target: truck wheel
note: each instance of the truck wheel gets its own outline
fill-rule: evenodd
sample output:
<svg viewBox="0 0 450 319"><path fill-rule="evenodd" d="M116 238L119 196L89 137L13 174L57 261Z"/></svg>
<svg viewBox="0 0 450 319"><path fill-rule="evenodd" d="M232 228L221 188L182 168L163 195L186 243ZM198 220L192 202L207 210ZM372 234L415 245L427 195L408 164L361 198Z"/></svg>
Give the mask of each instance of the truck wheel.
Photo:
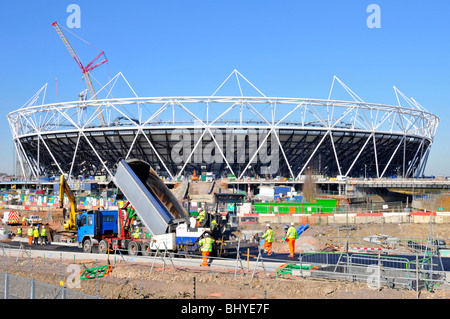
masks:
<svg viewBox="0 0 450 319"><path fill-rule="evenodd" d="M86 253L91 253L92 251L92 244L90 239L87 239L83 241L83 252Z"/></svg>
<svg viewBox="0 0 450 319"><path fill-rule="evenodd" d="M142 255L145 256L150 256L151 252L150 247L150 243L148 242L144 242L142 245Z"/></svg>
<svg viewBox="0 0 450 319"><path fill-rule="evenodd" d="M139 243L135 241L131 241L128 245L128 254L134 256L138 255L140 248L140 247Z"/></svg>
<svg viewBox="0 0 450 319"><path fill-rule="evenodd" d="M106 254L108 251L109 247L109 243L107 241L103 240L101 240L98 246L98 252L101 254Z"/></svg>

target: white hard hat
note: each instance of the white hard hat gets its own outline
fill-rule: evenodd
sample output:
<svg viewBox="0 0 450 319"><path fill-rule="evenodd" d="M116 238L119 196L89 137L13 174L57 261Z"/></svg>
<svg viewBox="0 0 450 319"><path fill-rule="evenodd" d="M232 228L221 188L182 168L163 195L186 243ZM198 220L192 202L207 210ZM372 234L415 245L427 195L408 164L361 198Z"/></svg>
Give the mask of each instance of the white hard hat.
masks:
<svg viewBox="0 0 450 319"><path fill-rule="evenodd" d="M291 225L294 226L294 222L291 222Z"/></svg>
<svg viewBox="0 0 450 319"><path fill-rule="evenodd" d="M265 225L268 227L270 227L270 224Z"/></svg>

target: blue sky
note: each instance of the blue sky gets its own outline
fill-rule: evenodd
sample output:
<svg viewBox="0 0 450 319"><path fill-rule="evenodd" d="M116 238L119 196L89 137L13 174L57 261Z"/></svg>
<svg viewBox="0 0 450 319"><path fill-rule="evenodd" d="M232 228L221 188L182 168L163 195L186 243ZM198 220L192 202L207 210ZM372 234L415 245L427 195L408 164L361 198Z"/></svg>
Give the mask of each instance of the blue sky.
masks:
<svg viewBox="0 0 450 319"><path fill-rule="evenodd" d="M0 146L4 151L0 161L0 172L12 173L13 169L13 145L6 115L21 106L44 84L48 83L46 102L56 102L55 77L58 78L58 101L73 101L85 87L80 71L51 25L55 21L67 28L66 20L71 14L65 10L72 3L79 5L81 12L81 28L72 31L106 53L110 63L94 71L93 75L102 82L121 71L140 96L157 96L210 95L235 68L267 96L314 98L327 98L333 75L337 76L364 100L376 103L397 104L392 86L398 87L405 95L414 99L441 119L426 171L430 175L450 175L450 149L447 142L450 138L450 112L447 94L450 84L450 1L323 0L319 1L211 0L82 1L39 1L2 2L2 17L0 21L0 57L2 65L0 69L0 131L1 135ZM66 33L74 48L85 64L95 57L97 50L76 38ZM366 21L370 13L366 12L368 5L373 3L380 6L381 28L368 29Z"/></svg>

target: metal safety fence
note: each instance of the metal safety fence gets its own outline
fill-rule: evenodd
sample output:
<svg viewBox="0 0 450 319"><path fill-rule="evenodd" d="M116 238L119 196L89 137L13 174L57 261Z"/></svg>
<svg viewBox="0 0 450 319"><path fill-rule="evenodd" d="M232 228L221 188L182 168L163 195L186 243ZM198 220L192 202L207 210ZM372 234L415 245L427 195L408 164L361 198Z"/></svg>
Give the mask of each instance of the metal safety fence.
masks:
<svg viewBox="0 0 450 319"><path fill-rule="evenodd" d="M62 286L60 287L40 282L33 279L28 279L12 275L8 273L0 273L0 298L3 299L97 299L97 297L68 289Z"/></svg>
<svg viewBox="0 0 450 319"><path fill-rule="evenodd" d="M26 249L21 246L17 249L7 244L0 244L1 261L0 284L0 299L99 299L99 297L90 295L70 289L63 284L66 278L62 265L62 259L60 258L59 262L45 262L45 257L39 261L32 257L31 249ZM39 264L49 273L56 274L59 272L59 286L46 283L34 279L40 272L37 268ZM20 276L14 275L9 272L18 272ZM27 276L28 278L22 277Z"/></svg>
<svg viewBox="0 0 450 319"><path fill-rule="evenodd" d="M226 258L210 255L207 269L233 279L243 278L252 280L256 277L260 279L270 279L277 274L281 264L287 264L294 269L299 266L300 272L313 278L318 278L365 282L369 285L379 289L383 286L413 290L431 290L440 285L448 284L442 260L429 245L425 253L400 256L385 256L382 252L373 254L350 252L318 252L302 253L294 260L268 258L263 254L261 244L256 251L242 247L239 240L236 251ZM59 281L68 284L70 280L65 274L78 274L68 269L70 265L89 264L99 267L98 257L101 265L107 262L113 266L118 264L136 266L139 262L139 276L132 277L139 281L139 299L143 296L143 282L153 273L163 273L167 270L186 270L186 267L202 265L202 257L195 254L172 252L164 245L147 256L128 255L126 250L110 250L107 255L93 254L92 261L78 260L79 256L67 254L63 260L62 253L46 252L38 256L29 249L16 249L8 245L0 245L1 258L0 267L3 271L0 275L0 298L11 299L15 298L34 299L92 299L100 294L98 278L91 282L92 292L95 284L96 296L92 296L68 289L63 286L57 286L59 271ZM55 285L46 284L35 280L41 274L52 274ZM6 272L11 270L17 271L22 278Z"/></svg>
<svg viewBox="0 0 450 319"><path fill-rule="evenodd" d="M315 266L310 272L311 277L365 282L370 286L380 289L383 285L392 288L401 288L420 291L421 290L432 290L436 287L448 283L442 260L439 255L427 256L422 256L418 254L412 255L397 256L377 254L359 253L302 253L299 257L300 266L304 265Z"/></svg>

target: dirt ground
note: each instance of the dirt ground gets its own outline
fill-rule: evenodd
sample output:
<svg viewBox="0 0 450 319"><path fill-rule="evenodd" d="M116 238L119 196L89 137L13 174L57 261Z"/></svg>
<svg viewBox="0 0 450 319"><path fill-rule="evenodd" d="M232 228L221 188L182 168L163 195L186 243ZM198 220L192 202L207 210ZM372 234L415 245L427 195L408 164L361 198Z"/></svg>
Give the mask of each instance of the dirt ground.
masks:
<svg viewBox="0 0 450 319"><path fill-rule="evenodd" d="M152 264L137 264L118 262L109 275L102 278L79 280L80 287L71 289L87 294L108 299L194 299L284 299L418 299L450 299L450 290L445 287L439 287L432 292L423 290L418 297L415 291L383 287L380 292L364 283L337 281L287 275L283 278L276 278L276 271L267 271L265 275L260 268L252 280L252 269L248 275L239 270L235 279L234 270L219 267L203 268L198 266L182 267L178 266L174 269L170 262L163 272L162 265L156 264L152 271ZM347 228L328 225L311 225L296 242L296 252L313 251L322 251L343 242L346 237L353 238L383 233L390 236L424 238L431 234L435 237L450 238L450 228L448 224L436 224L431 226L427 224L373 224ZM55 260L38 258L32 261L32 279L57 286L63 281L67 287L69 273L61 272L74 262L70 260ZM273 245L274 252L288 253L288 245L281 240L285 233L284 224L272 224L276 239ZM30 276L28 263L25 259L22 263L7 262L3 265L10 274L26 278ZM95 261L76 261L81 270L95 267ZM264 231L264 224L247 224L243 228ZM55 228L61 227L61 222L51 222L51 226ZM49 213L37 213L45 218ZM8 227L14 233L17 227ZM194 294L194 277L195 279L195 297Z"/></svg>
<svg viewBox="0 0 450 319"><path fill-rule="evenodd" d="M72 289L87 294L108 299L195 299L253 299L418 299L450 299L450 289L443 287L436 288L433 292L423 290L418 296L415 291L403 289L393 289L384 287L379 291L365 283L318 279L289 275L276 278L276 271L267 271L265 275L260 267L252 280L252 267L248 274L246 268L243 274L240 269L235 279L234 267L232 270L218 266L205 269L198 266L179 266L173 267L169 261L163 272L162 265L156 264L152 270L152 263L130 263L126 264L120 261L115 266L109 275L98 279L84 279L79 281L81 287ZM38 258L33 260L32 271L32 278L39 281L58 286L62 280L66 286L70 285L68 274L64 270L74 262L66 259L61 262L56 260ZM336 235L337 229L331 226L312 226L301 235L296 244L296 251L301 252L303 247L307 248L316 247L317 252L327 247L321 237L329 239ZM7 271L14 275L26 278L30 276L28 263L26 259L20 263L6 263ZM415 236L422 234L426 236L430 233L429 225L407 225L415 228ZM287 252L287 244L278 239L274 244L274 250L278 252ZM76 261L81 270L96 267L95 261ZM284 235L283 225L274 226L276 238ZM446 235L448 225L441 227L434 227ZM403 232L405 226L397 225L397 232ZM390 228L390 235L395 236L394 226ZM194 294L194 277L195 279L195 297ZM359 230L361 236L363 231Z"/></svg>
<svg viewBox="0 0 450 319"><path fill-rule="evenodd" d="M251 273L244 274L239 270L235 279L233 270L220 269L216 268L206 269L199 267L174 267L170 264L163 270L161 265L155 266L151 271L151 264L117 264L109 275L98 279L84 279L79 281L80 287L71 289L87 294L108 299L194 299L194 277L195 279L195 298L200 299L418 299L450 299L450 289L437 289L432 292L423 290L418 297L415 291L382 287L381 292L364 283L328 280L286 275L285 278L275 278L275 272L268 272L258 271L252 280ZM59 261L44 260L40 258L33 261L32 278L38 281L58 286L61 279L60 269L66 269L72 262L64 260L61 265ZM13 275L22 277L29 278L28 265L25 261L22 266L15 266L7 267L7 271ZM82 269L96 267L92 261L81 261L76 263ZM63 271L62 281L68 286L68 275Z"/></svg>

